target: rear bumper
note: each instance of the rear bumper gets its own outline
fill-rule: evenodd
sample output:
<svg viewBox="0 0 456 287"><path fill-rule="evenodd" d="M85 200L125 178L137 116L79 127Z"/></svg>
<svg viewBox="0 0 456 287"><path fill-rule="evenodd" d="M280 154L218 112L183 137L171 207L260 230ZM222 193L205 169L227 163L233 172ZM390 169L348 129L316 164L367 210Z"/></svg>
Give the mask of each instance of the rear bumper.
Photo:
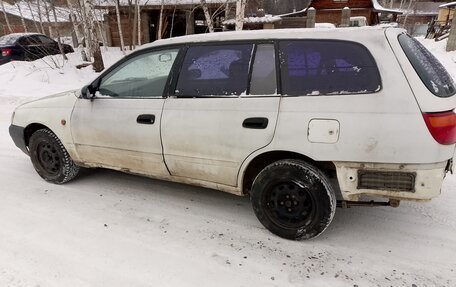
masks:
<svg viewBox="0 0 456 287"><path fill-rule="evenodd" d="M360 163L335 162L338 181L343 199L349 201L359 201L361 195L377 197L383 197L391 199L404 200L429 200L441 194L441 188L447 169L448 161L430 164L394 164ZM372 176L365 178L364 182L362 176L367 174Z"/></svg>
<svg viewBox="0 0 456 287"><path fill-rule="evenodd" d="M18 148L28 155L29 153L27 148L26 145L24 137L24 128L19 126L14 125L10 125L9 130L10 135L13 141Z"/></svg>
<svg viewBox="0 0 456 287"><path fill-rule="evenodd" d="M0 65L5 64L11 61L12 60L11 57L1 57L0 60Z"/></svg>

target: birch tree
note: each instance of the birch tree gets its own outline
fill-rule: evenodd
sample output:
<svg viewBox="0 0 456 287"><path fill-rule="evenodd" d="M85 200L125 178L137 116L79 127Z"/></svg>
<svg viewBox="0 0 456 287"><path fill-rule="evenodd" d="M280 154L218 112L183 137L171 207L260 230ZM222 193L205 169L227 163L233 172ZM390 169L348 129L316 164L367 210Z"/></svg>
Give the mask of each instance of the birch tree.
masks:
<svg viewBox="0 0 456 287"><path fill-rule="evenodd" d="M42 19L41 9L40 0L37 0L37 9L38 15L41 31L42 34L45 34L45 32Z"/></svg>
<svg viewBox="0 0 456 287"><path fill-rule="evenodd" d="M7 27L9 31L9 33L13 33L13 31L10 24L7 13L6 12L3 1L1 0L0 1L1 5L4 16L6 21Z"/></svg>
<svg viewBox="0 0 456 287"><path fill-rule="evenodd" d="M15 3L17 8L20 15L21 22L25 32L27 33L28 31L23 15L19 2L17 2Z"/></svg>
<svg viewBox="0 0 456 287"><path fill-rule="evenodd" d="M70 16L74 31L76 35L78 46L79 51L80 49L81 55L81 59L84 61L88 61L87 55L84 49L83 44L83 37L80 32L77 18L75 12L73 4L72 5L71 0L67 0L67 4L70 12Z"/></svg>
<svg viewBox="0 0 456 287"><path fill-rule="evenodd" d="M91 56L92 54L94 60L92 65L95 72L101 72L104 68L104 64L101 51L100 46L97 39L95 25L95 19L93 11L93 4L91 0L84 0L84 11L86 22L88 29L88 33L86 36L88 42L90 42Z"/></svg>
<svg viewBox="0 0 456 287"><path fill-rule="evenodd" d="M121 49L124 55L126 54L125 49L124 39L123 36L121 24L119 7L120 5L119 0L115 0L116 15L118 27L118 30L120 39Z"/></svg>
<svg viewBox="0 0 456 287"><path fill-rule="evenodd" d="M210 33L212 33L214 32L214 28L212 19L207 5L206 0L200 0L201 5L204 13L207 25ZM237 0L239 1L241 0Z"/></svg>
<svg viewBox="0 0 456 287"><path fill-rule="evenodd" d="M236 7L235 26L235 30L238 31L242 30L243 29L244 19L245 10L246 2L248 0L237 0L236 3Z"/></svg>
<svg viewBox="0 0 456 287"><path fill-rule="evenodd" d="M163 25L163 21L164 5L164 0L161 0L161 5L159 19L158 32L157 39L162 39Z"/></svg>
<svg viewBox="0 0 456 287"><path fill-rule="evenodd" d="M30 4L30 0L26 0L27 5L31 16L36 30L36 32L40 32L39 28L38 27L37 20L36 22L35 17L32 9Z"/></svg>
<svg viewBox="0 0 456 287"><path fill-rule="evenodd" d="M87 58L89 59L93 56L92 52L92 48L91 46L92 42L89 39L89 29L87 16L85 6L84 0L78 0L78 4L83 27L84 41L86 49Z"/></svg>
<svg viewBox="0 0 456 287"><path fill-rule="evenodd" d="M134 11L133 23L132 32L132 46L134 50L136 45L137 27L137 20L138 16L137 12L138 10L137 8L138 4L138 0L135 0L134 7L133 5Z"/></svg>
<svg viewBox="0 0 456 287"><path fill-rule="evenodd" d="M63 49L61 41L61 37L59 29L58 28L56 29L57 33L57 37L58 41L57 41L60 52L61 53L64 60L68 60L68 59ZM55 24L57 25L58 21L56 13L55 3L55 0L51 0L50 2L51 8L53 15Z"/></svg>
<svg viewBox="0 0 456 287"><path fill-rule="evenodd" d="M141 37L141 13L140 13L141 11L139 3L137 6L137 14L138 14L137 18L138 22L137 23L138 29L137 33L138 31L138 44L139 46L142 45L141 40L142 40Z"/></svg>

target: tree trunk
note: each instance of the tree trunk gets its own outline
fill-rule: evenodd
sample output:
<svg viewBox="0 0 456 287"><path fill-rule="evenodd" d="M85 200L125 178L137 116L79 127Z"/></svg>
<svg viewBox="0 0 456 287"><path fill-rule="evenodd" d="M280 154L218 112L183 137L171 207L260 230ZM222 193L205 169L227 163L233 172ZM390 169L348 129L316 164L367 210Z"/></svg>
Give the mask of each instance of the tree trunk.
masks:
<svg viewBox="0 0 456 287"><path fill-rule="evenodd" d="M213 23L210 15L209 10L207 6L206 0L200 0L201 5L204 13L208 28L210 33L213 33L214 31Z"/></svg>
<svg viewBox="0 0 456 287"><path fill-rule="evenodd" d="M136 44L137 29L137 25L138 13L137 15L138 0L135 0L134 9L134 16L132 31L132 37L133 37L132 41L133 49L135 48Z"/></svg>
<svg viewBox="0 0 456 287"><path fill-rule="evenodd" d="M243 28L244 19L245 9L246 0L237 0L236 3L236 7L235 30L238 31L242 30Z"/></svg>
<svg viewBox="0 0 456 287"><path fill-rule="evenodd" d="M42 19L40 0L37 0L37 9L39 20L41 31L42 34L45 34L45 32L43 24Z"/></svg>
<svg viewBox="0 0 456 287"><path fill-rule="evenodd" d="M141 32L141 11L139 3L137 6L138 22L137 24L138 28L138 44L139 46L142 45Z"/></svg>
<svg viewBox="0 0 456 287"><path fill-rule="evenodd" d="M86 25L87 25L89 31L88 35L88 40L91 44L91 55L93 55L94 60L93 64L93 68L95 72L100 72L104 70L104 64L100 47L96 35L96 31L94 23L95 19L93 12L93 5L91 0L85 0L84 4L85 12L85 17L87 21Z"/></svg>
<svg viewBox="0 0 456 287"><path fill-rule="evenodd" d="M174 9L173 11L171 24L170 33L170 38L174 37L173 36L174 20L175 19L176 5L174 5Z"/></svg>
<svg viewBox="0 0 456 287"><path fill-rule="evenodd" d="M161 4L159 20L158 31L157 39L162 39L163 20L164 4L164 0L161 0Z"/></svg>
<svg viewBox="0 0 456 287"><path fill-rule="evenodd" d="M81 57L82 61L88 61L87 55L85 52L83 45L83 36L82 36L78 27L77 20L77 18L74 12L74 8L71 2L71 0L67 0L67 2L70 12L70 16L74 31L75 31L76 36L78 45L78 49L79 49L81 53Z"/></svg>
<svg viewBox="0 0 456 287"><path fill-rule="evenodd" d="M13 31L10 24L8 17L6 13L3 1L0 1L3 12L6 22L9 32L9 33L13 33Z"/></svg>
<svg viewBox="0 0 456 287"><path fill-rule="evenodd" d="M30 2L30 0L26 0L27 5L31 16L35 27L36 31L37 32L39 33L40 31L34 16L34 14L31 7Z"/></svg>
<svg viewBox="0 0 456 287"><path fill-rule="evenodd" d="M120 39L121 49L124 55L126 54L125 51L125 47L122 30L121 23L119 7L120 6L119 1L120 0L116 0L115 6L116 10L116 15L118 26L119 35Z"/></svg>
<svg viewBox="0 0 456 287"><path fill-rule="evenodd" d="M93 55L92 52L93 50L91 46L92 44L90 37L89 25L87 17L85 4L84 0L78 0L78 1L80 8L82 21L84 34L84 39L86 50L87 57L90 61Z"/></svg>
<svg viewBox="0 0 456 287"><path fill-rule="evenodd" d="M16 2L16 6L18 9L20 15L21 21L23 27L25 32L27 33L28 31L25 21L24 17L23 16L22 11L18 2Z"/></svg>
<svg viewBox="0 0 456 287"><path fill-rule="evenodd" d="M62 46L60 32L58 28L56 26L57 34L58 41L57 41L60 52L61 53L64 60L68 60L67 56L65 54L64 50ZM57 25L58 21L56 13L55 5L54 1L56 0L51 0L50 3L54 19L55 24Z"/></svg>
<svg viewBox="0 0 456 287"><path fill-rule="evenodd" d="M47 4L47 0L43 0L45 8L45 12L47 20L50 24L51 21L50 18L49 9Z"/></svg>
<svg viewBox="0 0 456 287"><path fill-rule="evenodd" d="M133 26L131 20L132 22L131 15L132 17L131 12L132 0L128 0L128 23L129 27L131 27ZM132 50L133 40L133 35L131 35L135 33L131 33L127 36L129 36L129 50Z"/></svg>

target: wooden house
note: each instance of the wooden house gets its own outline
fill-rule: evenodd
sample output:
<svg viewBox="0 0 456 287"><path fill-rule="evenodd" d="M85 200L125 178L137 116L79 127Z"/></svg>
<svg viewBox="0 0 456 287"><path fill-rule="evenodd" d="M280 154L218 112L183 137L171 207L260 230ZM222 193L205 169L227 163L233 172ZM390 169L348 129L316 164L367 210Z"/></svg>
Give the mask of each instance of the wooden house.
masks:
<svg viewBox="0 0 456 287"><path fill-rule="evenodd" d="M162 0L139 0L140 13L140 39L142 44L152 42L159 38L167 38L189 34L204 33L208 31L208 27L201 4L200 0L163 0L163 8L162 5ZM116 46L120 46L120 39L116 11L113 1L104 1L94 7L98 9L106 9L107 13L104 17L104 26L109 45ZM138 42L136 38L137 30L133 24L135 20L134 13L135 5L129 5L127 0L121 0L119 10L121 27L125 45L130 45L134 39ZM222 22L228 14L234 12L234 0L206 0L209 11L212 16L215 30L222 31ZM161 34L159 37L159 21L161 10L163 21Z"/></svg>

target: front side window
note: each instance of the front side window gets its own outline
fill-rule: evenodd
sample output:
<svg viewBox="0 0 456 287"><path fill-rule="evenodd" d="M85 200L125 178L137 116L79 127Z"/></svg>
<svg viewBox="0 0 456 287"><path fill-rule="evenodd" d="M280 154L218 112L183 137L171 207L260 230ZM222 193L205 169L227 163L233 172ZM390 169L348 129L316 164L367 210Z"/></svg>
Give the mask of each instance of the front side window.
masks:
<svg viewBox="0 0 456 287"><path fill-rule="evenodd" d="M233 44L231 45L207 45L190 47L187 52L179 76L175 92L176 96L194 97L201 96L231 96L240 95L246 93L248 84L248 76L253 44Z"/></svg>
<svg viewBox="0 0 456 287"><path fill-rule="evenodd" d="M400 44L411 64L425 85L435 96L444 98L453 96L456 92L455 85L452 78L438 60L420 43L417 40L406 34L401 34L398 38Z"/></svg>
<svg viewBox="0 0 456 287"><path fill-rule="evenodd" d="M167 80L172 67L178 53L179 49L166 50L156 51L139 55L121 64L108 74L102 78L101 82L98 88L97 96L103 96L129 98L141 98L162 97Z"/></svg>
<svg viewBox="0 0 456 287"><path fill-rule="evenodd" d="M294 96L317 95L330 95L374 93L381 89L381 81L378 69L374 60L367 48L357 43L345 41L323 40L296 40L294 41L283 41L279 43L280 51L281 74L282 86L282 94Z"/></svg>

